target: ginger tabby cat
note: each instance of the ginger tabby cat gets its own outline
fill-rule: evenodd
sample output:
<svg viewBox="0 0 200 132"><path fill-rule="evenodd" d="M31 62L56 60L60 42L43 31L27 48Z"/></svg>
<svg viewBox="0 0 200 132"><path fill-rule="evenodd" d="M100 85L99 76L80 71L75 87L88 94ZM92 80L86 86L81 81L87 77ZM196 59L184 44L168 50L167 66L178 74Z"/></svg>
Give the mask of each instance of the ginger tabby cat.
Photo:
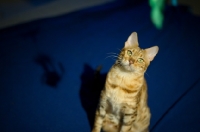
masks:
<svg viewBox="0 0 200 132"><path fill-rule="evenodd" d="M158 47L156 46L146 49L140 49L138 42L137 33L133 32L125 43L125 45L118 57L118 58L108 73L106 80L105 87L102 91L99 105L96 111L96 115L94 125L92 132L101 132L102 129L105 132L149 132L148 127L150 123L150 118L151 116L149 108L147 104L147 85L144 76L144 74L151 61L153 60L158 51Z"/></svg>

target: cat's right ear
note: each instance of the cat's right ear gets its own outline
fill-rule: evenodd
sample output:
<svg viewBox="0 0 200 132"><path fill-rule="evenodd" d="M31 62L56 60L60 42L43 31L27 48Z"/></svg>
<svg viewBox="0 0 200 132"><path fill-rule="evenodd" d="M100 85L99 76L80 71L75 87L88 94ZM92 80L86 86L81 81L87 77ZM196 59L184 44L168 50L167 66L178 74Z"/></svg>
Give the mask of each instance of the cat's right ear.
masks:
<svg viewBox="0 0 200 132"><path fill-rule="evenodd" d="M153 47L146 49L145 48L147 59L150 61L152 61L158 52L159 49L158 46L153 46Z"/></svg>
<svg viewBox="0 0 200 132"><path fill-rule="evenodd" d="M136 32L133 32L129 37L125 43L125 48L128 48L129 46L129 48L138 46L138 37Z"/></svg>

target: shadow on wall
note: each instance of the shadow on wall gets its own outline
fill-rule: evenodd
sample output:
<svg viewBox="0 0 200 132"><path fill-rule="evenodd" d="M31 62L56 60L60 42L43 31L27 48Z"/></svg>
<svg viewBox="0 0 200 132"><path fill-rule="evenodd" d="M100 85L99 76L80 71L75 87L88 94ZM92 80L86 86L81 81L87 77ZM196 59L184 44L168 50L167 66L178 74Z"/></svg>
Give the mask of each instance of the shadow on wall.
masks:
<svg viewBox="0 0 200 132"><path fill-rule="evenodd" d="M102 67L100 66L95 70L91 68L88 64L85 64L84 66L84 70L81 76L81 81L80 96L81 102L84 109L87 115L88 119L91 129L92 129L95 116L95 112L99 101L100 95L101 90L103 89L106 78L106 74L101 74L100 71Z"/></svg>
<svg viewBox="0 0 200 132"><path fill-rule="evenodd" d="M47 55L43 54L40 54L36 57L35 62L38 64L43 68L44 72L41 79L43 84L44 83L45 83L50 86L56 88L58 84L61 80L62 77L64 73L64 68L62 64L60 63L58 63L58 65L60 69L59 68L60 72L60 74L56 68L56 66L53 62L51 58Z"/></svg>

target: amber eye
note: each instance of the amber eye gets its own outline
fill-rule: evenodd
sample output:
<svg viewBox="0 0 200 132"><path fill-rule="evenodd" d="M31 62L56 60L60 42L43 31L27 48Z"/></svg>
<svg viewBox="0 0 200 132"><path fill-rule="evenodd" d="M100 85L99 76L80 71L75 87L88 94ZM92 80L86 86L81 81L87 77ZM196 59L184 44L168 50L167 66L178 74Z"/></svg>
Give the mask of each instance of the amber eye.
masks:
<svg viewBox="0 0 200 132"><path fill-rule="evenodd" d="M140 63L143 63L145 61L141 58L139 58L136 60Z"/></svg>
<svg viewBox="0 0 200 132"><path fill-rule="evenodd" d="M132 55L132 51L128 50L127 53L130 57Z"/></svg>

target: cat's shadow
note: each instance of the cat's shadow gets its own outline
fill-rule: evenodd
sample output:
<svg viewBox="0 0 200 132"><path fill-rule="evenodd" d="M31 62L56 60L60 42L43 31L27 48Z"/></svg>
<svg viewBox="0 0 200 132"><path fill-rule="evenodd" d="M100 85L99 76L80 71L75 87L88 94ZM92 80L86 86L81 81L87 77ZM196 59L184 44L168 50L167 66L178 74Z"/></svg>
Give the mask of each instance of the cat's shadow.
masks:
<svg viewBox="0 0 200 132"><path fill-rule="evenodd" d="M106 74L102 74L100 73L101 67L100 65L97 69L94 69L90 66L87 64L84 65L84 70L82 74L81 75L81 81L80 96L82 106L84 109L87 115L90 126L91 130L92 129L94 121L95 116L95 112L98 104L101 90L103 89L106 77Z"/></svg>

